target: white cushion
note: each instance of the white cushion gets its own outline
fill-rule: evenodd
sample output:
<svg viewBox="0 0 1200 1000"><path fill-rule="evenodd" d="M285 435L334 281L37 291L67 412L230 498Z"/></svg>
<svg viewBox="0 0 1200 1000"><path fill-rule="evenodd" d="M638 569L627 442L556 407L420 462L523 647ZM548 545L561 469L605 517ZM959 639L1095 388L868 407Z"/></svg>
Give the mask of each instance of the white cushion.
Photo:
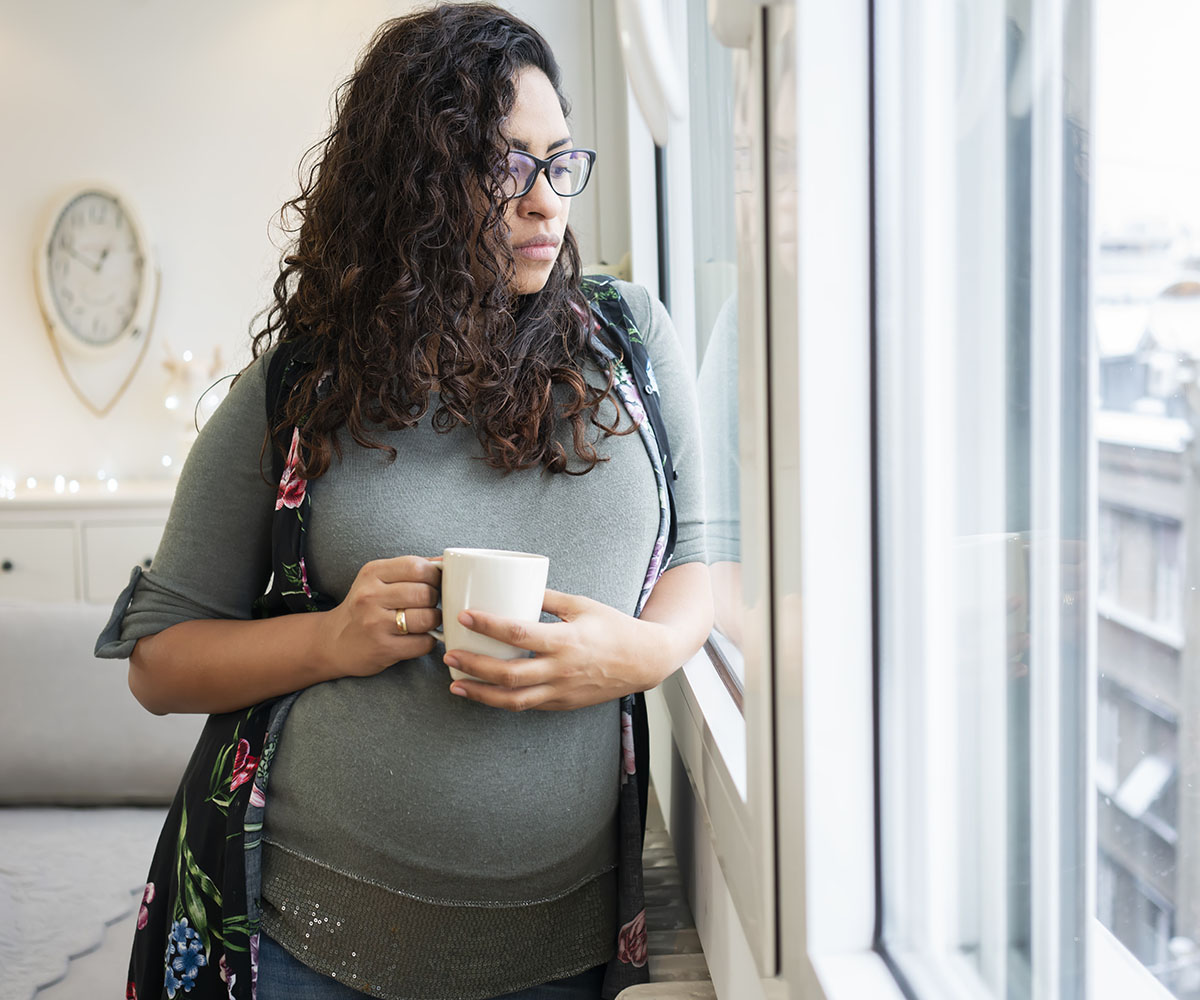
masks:
<svg viewBox="0 0 1200 1000"><path fill-rule="evenodd" d="M83 604L0 603L0 803L75 804L149 804L170 802L206 717L201 715L154 716L141 708L127 686L127 660L96 660L92 651L97 636L106 623L110 608Z"/></svg>

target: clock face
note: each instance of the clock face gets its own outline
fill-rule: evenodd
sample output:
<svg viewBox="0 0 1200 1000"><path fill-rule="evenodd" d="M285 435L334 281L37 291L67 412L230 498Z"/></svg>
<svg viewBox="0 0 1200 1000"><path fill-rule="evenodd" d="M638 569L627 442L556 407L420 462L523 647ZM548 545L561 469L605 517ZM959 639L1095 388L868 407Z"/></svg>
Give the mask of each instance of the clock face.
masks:
<svg viewBox="0 0 1200 1000"><path fill-rule="evenodd" d="M46 278L55 312L70 333L84 344L99 347L115 343L127 332L143 295L144 255L135 226L116 197L102 191L84 191L71 200L57 217L46 252Z"/></svg>

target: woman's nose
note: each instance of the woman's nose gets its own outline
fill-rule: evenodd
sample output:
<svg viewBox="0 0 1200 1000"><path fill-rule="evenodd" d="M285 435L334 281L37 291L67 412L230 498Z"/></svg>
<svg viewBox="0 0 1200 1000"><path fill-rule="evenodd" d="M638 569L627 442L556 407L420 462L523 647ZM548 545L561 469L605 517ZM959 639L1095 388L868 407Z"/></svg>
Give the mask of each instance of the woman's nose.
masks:
<svg viewBox="0 0 1200 1000"><path fill-rule="evenodd" d="M555 218L561 210L563 200L552 188L544 170L539 170L532 187L519 201L519 211L523 214L529 215L534 214L547 218Z"/></svg>

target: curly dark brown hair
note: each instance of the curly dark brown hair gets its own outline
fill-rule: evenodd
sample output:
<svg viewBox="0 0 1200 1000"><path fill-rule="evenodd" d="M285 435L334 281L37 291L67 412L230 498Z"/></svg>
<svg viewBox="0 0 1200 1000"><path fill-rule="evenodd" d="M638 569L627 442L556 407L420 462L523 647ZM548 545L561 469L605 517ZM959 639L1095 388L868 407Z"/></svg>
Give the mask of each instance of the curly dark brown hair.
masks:
<svg viewBox="0 0 1200 1000"><path fill-rule="evenodd" d="M612 385L590 386L582 374L589 352L588 310L579 290L581 266L577 243L569 227L545 287L536 294L518 295L497 168L511 149L500 128L515 104L517 71L534 66L549 78L567 115L558 65L540 33L498 6L470 3L440 6L387 21L378 30L351 75L336 91L332 128L305 156L300 193L281 208L279 223L292 240L281 262L264 328L252 338L255 359L276 343L292 343L311 367L285 403L277 431L299 425L307 453L301 471L310 480L327 472L343 426L358 445L397 453L371 436L370 425L394 430L412 427L427 414L435 387L438 394L432 422L440 432L464 423L475 429L488 465L507 472L539 466L550 472L586 473L603 460L589 441L589 425L615 433L597 414ZM571 462L562 442L568 428L578 462ZM318 385L327 370L334 373L318 393Z"/></svg>

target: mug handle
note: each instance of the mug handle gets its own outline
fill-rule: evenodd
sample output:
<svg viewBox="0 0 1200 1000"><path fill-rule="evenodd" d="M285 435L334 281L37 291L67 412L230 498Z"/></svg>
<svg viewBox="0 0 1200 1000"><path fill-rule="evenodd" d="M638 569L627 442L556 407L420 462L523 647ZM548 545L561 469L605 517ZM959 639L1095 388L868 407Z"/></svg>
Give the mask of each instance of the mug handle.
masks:
<svg viewBox="0 0 1200 1000"><path fill-rule="evenodd" d="M426 634L432 635L436 640L445 644L445 638L443 629L429 629ZM438 564L439 571L442 568L443 556L439 556L429 557L427 561ZM440 599L437 606L440 610L441 604Z"/></svg>

